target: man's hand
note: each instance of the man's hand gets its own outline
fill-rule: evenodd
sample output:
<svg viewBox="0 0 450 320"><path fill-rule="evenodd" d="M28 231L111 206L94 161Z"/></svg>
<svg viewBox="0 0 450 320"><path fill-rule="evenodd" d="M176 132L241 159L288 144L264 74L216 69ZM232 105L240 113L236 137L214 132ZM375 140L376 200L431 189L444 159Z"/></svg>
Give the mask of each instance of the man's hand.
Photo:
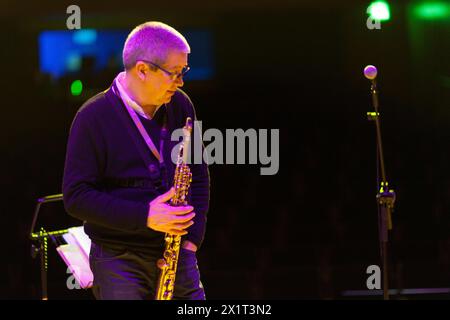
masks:
<svg viewBox="0 0 450 320"><path fill-rule="evenodd" d="M183 206L173 207L166 203L168 201L174 196L175 192L174 188L172 188L167 192L157 197L149 205L149 210L147 220L147 226L153 230L168 233L175 235L184 235L188 233L184 229L190 227L194 222L190 219L194 218L195 214L192 206Z"/></svg>

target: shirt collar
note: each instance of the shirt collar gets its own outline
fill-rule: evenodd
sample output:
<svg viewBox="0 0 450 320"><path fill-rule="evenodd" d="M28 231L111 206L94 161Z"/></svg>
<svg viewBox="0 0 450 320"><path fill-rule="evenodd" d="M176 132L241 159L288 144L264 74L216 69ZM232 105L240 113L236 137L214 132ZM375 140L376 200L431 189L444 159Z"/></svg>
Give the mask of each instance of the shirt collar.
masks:
<svg viewBox="0 0 450 320"><path fill-rule="evenodd" d="M121 83L125 76L125 70L117 75L114 81L119 92L119 95L125 104L126 104L134 110L138 114L146 119L151 119L144 111L142 107L136 102L132 99L130 97ZM160 107L159 105L156 109L154 114L157 114L156 113Z"/></svg>

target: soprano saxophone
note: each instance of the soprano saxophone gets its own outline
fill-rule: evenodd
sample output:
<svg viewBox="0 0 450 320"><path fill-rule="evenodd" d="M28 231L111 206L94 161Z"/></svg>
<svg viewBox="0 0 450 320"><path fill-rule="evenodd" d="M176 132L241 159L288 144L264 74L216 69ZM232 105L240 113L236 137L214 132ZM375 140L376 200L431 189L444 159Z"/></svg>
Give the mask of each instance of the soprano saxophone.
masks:
<svg viewBox="0 0 450 320"><path fill-rule="evenodd" d="M160 270L158 285L156 292L156 300L171 300L173 296L176 274L178 262L181 243L181 236L167 233L165 235L165 249L162 258L158 260L157 265ZM192 177L189 166L187 164L187 158L191 136L192 128L192 120L189 116L183 129L183 138L178 155L174 179L174 185L175 193L173 197L170 201L170 205L175 206L183 206L187 205L187 197Z"/></svg>

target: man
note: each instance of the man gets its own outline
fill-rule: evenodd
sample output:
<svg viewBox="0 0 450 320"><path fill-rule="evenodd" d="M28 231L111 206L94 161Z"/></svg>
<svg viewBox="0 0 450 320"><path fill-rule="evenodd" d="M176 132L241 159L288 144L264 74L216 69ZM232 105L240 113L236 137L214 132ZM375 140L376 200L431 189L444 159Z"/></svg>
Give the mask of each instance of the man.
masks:
<svg viewBox="0 0 450 320"><path fill-rule="evenodd" d="M172 149L180 142L169 139L173 131L184 126L187 117L195 119L195 110L188 96L178 88L183 87L183 75L188 70L187 59L190 48L185 38L173 28L160 22L148 22L138 26L129 34L123 49L123 62L125 70L116 77L110 88L88 100L78 111L72 124L67 149L63 183L64 205L69 214L84 221L85 231L91 239L90 264L94 277L93 290L96 299L154 299L160 271L157 266L157 260L161 258L164 250L164 233L183 235L173 299L206 299L197 264L196 253L204 238L206 219L209 203L209 173L206 163L190 165L192 177L189 193L189 206L172 207L166 203L175 195L172 186L175 165L171 156ZM195 139L191 139L191 150L194 150ZM194 126L192 135L200 134Z"/></svg>

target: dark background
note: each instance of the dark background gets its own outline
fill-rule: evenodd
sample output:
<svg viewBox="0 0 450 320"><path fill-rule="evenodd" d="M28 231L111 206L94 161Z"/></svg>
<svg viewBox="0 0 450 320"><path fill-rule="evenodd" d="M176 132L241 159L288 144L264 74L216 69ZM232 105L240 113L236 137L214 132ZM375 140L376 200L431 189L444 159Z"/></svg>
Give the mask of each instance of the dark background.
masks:
<svg viewBox="0 0 450 320"><path fill-rule="evenodd" d="M209 299L340 299L344 290L366 290L367 266L380 263L378 241L375 131L373 123L367 121L366 112L372 110L368 82L361 72L368 63L378 66L383 136L388 180L398 195L393 219L394 227L390 237L390 272L392 288L450 288L450 189L449 178L450 71L449 20L424 21L414 17L408 10L416 1L390 1L392 18L378 30L368 30L366 25L368 1L339 2L335 1L177 1L163 2L143 1L75 2L81 7L83 28L130 30L140 23L152 20L163 21L179 30L196 28L210 30L214 38L215 77L211 80L187 82L184 88L193 101L204 128L255 128L280 129L280 171L274 176L259 176L260 165L211 165L210 169L212 185L211 202L205 241L198 255L203 282ZM26 2L2 1L0 15L2 47L0 51L2 100L1 105L2 188L2 249L0 297L8 299L39 299L39 261L30 257L29 229L37 197L60 193L68 131L75 112L88 97L108 87L120 66L112 73L82 75L87 84L80 98L71 96L67 80L50 83L47 77L39 73L37 35L44 30L65 30L67 2L42 0ZM65 266L50 243L49 297L55 299L92 299L90 292L66 289ZM41 210L49 230L73 225L60 204L54 203Z"/></svg>

